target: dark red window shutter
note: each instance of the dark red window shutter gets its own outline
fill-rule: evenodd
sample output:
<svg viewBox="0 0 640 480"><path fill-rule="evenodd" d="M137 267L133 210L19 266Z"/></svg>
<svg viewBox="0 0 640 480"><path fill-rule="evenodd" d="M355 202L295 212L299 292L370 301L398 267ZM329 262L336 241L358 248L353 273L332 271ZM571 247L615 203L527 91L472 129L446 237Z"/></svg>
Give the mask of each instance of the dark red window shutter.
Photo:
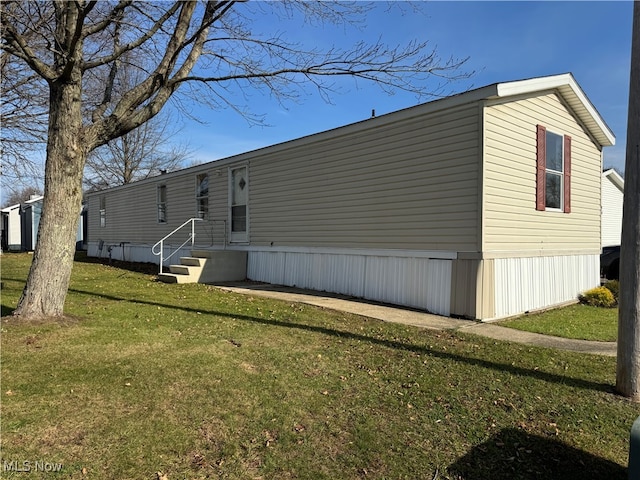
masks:
<svg viewBox="0 0 640 480"><path fill-rule="evenodd" d="M537 124L536 149L536 210L544 211L546 207L546 127Z"/></svg>
<svg viewBox="0 0 640 480"><path fill-rule="evenodd" d="M571 137L565 134L564 139L564 197L563 201L564 207L564 213L571 213Z"/></svg>

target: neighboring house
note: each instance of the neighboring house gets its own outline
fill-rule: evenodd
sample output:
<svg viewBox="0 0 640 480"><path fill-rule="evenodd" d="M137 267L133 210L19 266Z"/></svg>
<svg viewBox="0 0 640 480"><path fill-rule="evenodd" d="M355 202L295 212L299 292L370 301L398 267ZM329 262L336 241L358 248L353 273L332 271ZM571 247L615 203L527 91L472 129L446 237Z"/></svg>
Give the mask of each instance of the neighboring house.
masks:
<svg viewBox="0 0 640 480"><path fill-rule="evenodd" d="M41 213L43 196L37 195L32 195L30 199L21 204L18 204L2 209L3 235L2 241L3 247L8 251L34 251Z"/></svg>
<svg viewBox="0 0 640 480"><path fill-rule="evenodd" d="M570 74L496 84L288 142L88 195L89 223L88 255L105 256L108 247L115 258L157 262L150 247L192 216L204 218L195 224L197 256L226 251L246 255L246 277L252 280L344 294L428 310L439 314L488 320L573 301L581 291L599 285L600 226L602 147L613 145L616 138ZM189 255L183 233L164 241L181 255Z"/></svg>
<svg viewBox="0 0 640 480"><path fill-rule="evenodd" d="M21 216L21 246L23 251L31 251L35 250L37 240L37 236L42 210L43 199L44 197L40 195L33 195L29 200L24 202L21 206L20 214Z"/></svg>
<svg viewBox="0 0 640 480"><path fill-rule="evenodd" d="M3 225L2 234L2 241L3 249L10 251L31 251L35 250L44 197L40 195L32 195L30 199L21 204L18 204L2 209L2 221ZM79 220L77 236L77 248L82 249L86 235L86 213L84 205Z"/></svg>
<svg viewBox="0 0 640 480"><path fill-rule="evenodd" d="M2 247L3 251L22 251L22 244L20 214L20 203L1 209L2 215L2 222L3 226L2 231Z"/></svg>
<svg viewBox="0 0 640 480"><path fill-rule="evenodd" d="M601 237L601 243L603 247L609 246L620 245L622 225L623 204L624 190L624 179L613 169L608 169L602 173L602 214Z"/></svg>

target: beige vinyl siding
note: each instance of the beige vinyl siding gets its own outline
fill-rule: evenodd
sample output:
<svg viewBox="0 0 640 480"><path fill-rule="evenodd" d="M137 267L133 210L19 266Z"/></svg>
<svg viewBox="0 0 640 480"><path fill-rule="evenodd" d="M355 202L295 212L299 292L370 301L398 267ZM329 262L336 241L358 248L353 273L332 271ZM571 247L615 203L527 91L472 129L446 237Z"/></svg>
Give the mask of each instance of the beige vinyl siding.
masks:
<svg viewBox="0 0 640 480"><path fill-rule="evenodd" d="M485 209L483 247L485 253L530 251L543 256L553 251L596 252L600 249L600 186L601 154L598 146L584 130L557 95L549 94L488 106L485 111L485 143L484 147L485 179L484 195ZM551 132L572 136L571 214L553 211L535 211L536 187L536 124L544 125Z"/></svg>
<svg viewBox="0 0 640 480"><path fill-rule="evenodd" d="M494 259L481 260L473 259L457 259L452 261L450 308L450 314L466 318L479 319L491 318L495 317L494 266Z"/></svg>
<svg viewBox="0 0 640 480"><path fill-rule="evenodd" d="M227 169L211 169L191 170L185 173L162 176L126 186L92 194L88 198L88 235L91 242L102 240L108 245L124 241L133 243L152 245L187 220L196 216L195 183L196 174L205 172L209 174L209 221L198 222L196 230L196 243L200 245L210 245L212 237L217 245L222 245L222 223L214 224L213 219L226 219L227 195ZM157 189L158 185L166 185L167 189L166 197L167 223L159 223L157 209ZM99 212L100 198L103 194L106 200L106 227L101 229ZM185 236L176 235L169 243L177 246L184 241ZM187 236L191 231L185 230Z"/></svg>
<svg viewBox="0 0 640 480"><path fill-rule="evenodd" d="M195 180L197 173L209 173L209 221L197 223L196 240L197 245L222 245L224 221L228 221L228 177L230 168L248 164L249 178L249 244L253 246L277 246L404 249L417 250L477 251L479 146L479 111L477 102L451 109L383 123L368 129L365 123L263 149L236 157L89 195L89 241L113 244L123 241L151 245L196 213ZM160 183L167 186L167 223L157 223L157 187ZM106 195L106 228L99 227L99 198ZM177 236L171 243L178 244L182 241Z"/></svg>
<svg viewBox="0 0 640 480"><path fill-rule="evenodd" d="M335 136L254 159L250 164L250 212L252 245L301 246L471 251L477 251L479 135L478 106L473 104L466 106Z"/></svg>

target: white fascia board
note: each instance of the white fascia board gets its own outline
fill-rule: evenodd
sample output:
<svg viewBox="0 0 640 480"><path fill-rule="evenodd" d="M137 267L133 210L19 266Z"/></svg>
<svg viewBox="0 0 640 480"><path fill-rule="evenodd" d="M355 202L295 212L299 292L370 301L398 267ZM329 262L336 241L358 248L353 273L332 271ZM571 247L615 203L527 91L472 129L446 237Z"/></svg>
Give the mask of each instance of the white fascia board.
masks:
<svg viewBox="0 0 640 480"><path fill-rule="evenodd" d="M14 204L16 205L9 206L2 209L1 211L5 213L9 213L12 210L19 208L22 205L20 204Z"/></svg>
<svg viewBox="0 0 640 480"><path fill-rule="evenodd" d="M565 74L527 79L509 82L499 83L497 88L499 97L504 97L530 93L558 88L561 85L565 85L574 79L569 73Z"/></svg>
<svg viewBox="0 0 640 480"><path fill-rule="evenodd" d="M624 180L614 169L610 169L603 172L603 176L607 178L622 192L624 192Z"/></svg>
<svg viewBox="0 0 640 480"><path fill-rule="evenodd" d="M36 203L42 201L44 197L43 196L39 196L30 200L25 201L24 203L27 204L31 204Z"/></svg>
<svg viewBox="0 0 640 480"><path fill-rule="evenodd" d="M603 146L610 146L615 145L615 136L573 77L569 72L565 74L501 83L497 87L497 96L504 97L526 94L547 90L556 90L561 94L583 123L591 132L597 141Z"/></svg>

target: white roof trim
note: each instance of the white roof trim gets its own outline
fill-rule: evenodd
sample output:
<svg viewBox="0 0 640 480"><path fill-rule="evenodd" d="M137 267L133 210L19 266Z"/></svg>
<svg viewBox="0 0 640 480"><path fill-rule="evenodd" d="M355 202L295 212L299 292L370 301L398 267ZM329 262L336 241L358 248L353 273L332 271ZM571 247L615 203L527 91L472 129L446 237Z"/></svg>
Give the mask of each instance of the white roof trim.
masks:
<svg viewBox="0 0 640 480"><path fill-rule="evenodd" d="M624 192L624 180L618 173L618 172L613 169L609 169L603 172L602 176L608 179L622 192Z"/></svg>
<svg viewBox="0 0 640 480"><path fill-rule="evenodd" d="M30 204L38 202L43 200L44 196L41 196L41 195L31 199L24 202L26 204Z"/></svg>
<svg viewBox="0 0 640 480"><path fill-rule="evenodd" d="M30 204L38 202L43 200L44 196L37 196L37 197L26 201L21 204L20 203L10 206L6 207L1 210L0 211L5 212L5 213L17 208L21 207L21 205L26 204Z"/></svg>
<svg viewBox="0 0 640 480"><path fill-rule="evenodd" d="M562 96L599 143L604 146L611 146L615 144L615 136L575 80L572 74L567 73L558 75L534 78L525 80L502 83L497 84L497 97L505 97L522 94L528 94L545 90L557 90Z"/></svg>
<svg viewBox="0 0 640 480"><path fill-rule="evenodd" d="M20 204L17 204L13 205L3 208L1 211L5 213L9 212L14 209L18 208L22 205Z"/></svg>

